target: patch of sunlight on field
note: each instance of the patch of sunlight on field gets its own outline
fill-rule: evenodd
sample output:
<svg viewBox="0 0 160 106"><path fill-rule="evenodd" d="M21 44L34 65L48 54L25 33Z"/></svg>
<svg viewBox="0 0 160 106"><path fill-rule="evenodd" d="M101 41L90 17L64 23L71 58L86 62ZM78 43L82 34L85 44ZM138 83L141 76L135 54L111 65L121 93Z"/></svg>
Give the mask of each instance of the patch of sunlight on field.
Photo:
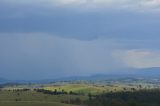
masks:
<svg viewBox="0 0 160 106"><path fill-rule="evenodd" d="M69 93L71 91L77 93L87 94L90 93L95 94L99 94L105 92L107 92L107 88L103 86L88 85L82 84L67 84L67 85L53 86L44 87L44 89L54 91L56 89L58 91L62 91L63 90Z"/></svg>

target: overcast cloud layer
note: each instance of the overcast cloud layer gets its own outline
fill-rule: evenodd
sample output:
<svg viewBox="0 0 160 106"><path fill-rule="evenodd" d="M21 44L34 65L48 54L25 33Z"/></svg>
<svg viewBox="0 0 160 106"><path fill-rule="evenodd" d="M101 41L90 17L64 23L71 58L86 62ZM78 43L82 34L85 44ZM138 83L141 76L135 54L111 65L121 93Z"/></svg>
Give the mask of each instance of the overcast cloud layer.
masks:
<svg viewBox="0 0 160 106"><path fill-rule="evenodd" d="M30 4L39 5L39 7L41 3L41 7L43 5L47 5L52 7L55 6L63 7L66 6L70 7L74 7L78 6L78 8L82 8L81 9L85 7L86 8L92 8L90 9L102 7L107 8L122 8L139 9L159 9L160 3L160 1L158 0L133 0L135 1L131 0L44 0L46 1L42 0L22 0L24 1L20 0L1 0L2 4L4 1L4 3L17 4L26 5Z"/></svg>
<svg viewBox="0 0 160 106"><path fill-rule="evenodd" d="M83 75L89 75L97 73L105 73L128 68L143 68L160 67L160 50L159 45L160 35L160 14L160 0L1 0L0 4L0 73L1 77L12 79L47 79L66 76Z"/></svg>

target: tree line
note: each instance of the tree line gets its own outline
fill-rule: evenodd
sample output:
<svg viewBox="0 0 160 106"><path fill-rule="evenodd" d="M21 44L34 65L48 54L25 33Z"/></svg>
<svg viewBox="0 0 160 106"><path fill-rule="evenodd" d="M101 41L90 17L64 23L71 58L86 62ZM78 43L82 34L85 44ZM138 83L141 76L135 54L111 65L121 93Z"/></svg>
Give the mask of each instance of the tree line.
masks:
<svg viewBox="0 0 160 106"><path fill-rule="evenodd" d="M114 92L114 93L112 92L100 95L95 96L94 98L90 98L88 102L88 106L160 106L160 90L153 89L155 90L143 90L131 92Z"/></svg>
<svg viewBox="0 0 160 106"><path fill-rule="evenodd" d="M66 94L75 95L80 95L77 93L72 91L68 92L66 92L66 91L62 89L61 91L57 91L57 89L54 90L54 91L43 89L34 89L34 91L41 92L45 94L56 95Z"/></svg>

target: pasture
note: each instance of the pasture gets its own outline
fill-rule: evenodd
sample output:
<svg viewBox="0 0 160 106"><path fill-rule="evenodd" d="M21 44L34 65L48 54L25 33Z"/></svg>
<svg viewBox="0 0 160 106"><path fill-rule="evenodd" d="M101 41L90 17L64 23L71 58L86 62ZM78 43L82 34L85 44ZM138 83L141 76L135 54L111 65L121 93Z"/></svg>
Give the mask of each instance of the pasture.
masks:
<svg viewBox="0 0 160 106"><path fill-rule="evenodd" d="M19 91L5 90L1 90L0 93L0 106L76 106L78 105L65 104L61 102L64 101L68 101L72 99L79 98L84 98L82 99L86 98L87 100L87 97L75 95L54 95L44 94L39 92L33 91Z"/></svg>
<svg viewBox="0 0 160 106"><path fill-rule="evenodd" d="M130 91L131 87L126 85L119 85L121 84L117 85L119 84L115 85L104 85L106 86L102 85L98 85L86 84L67 84L63 85L59 85L47 86L42 89L53 91L55 91L56 90L60 92L60 91L64 91L70 93L68 92L73 92L84 95L88 95L89 93L93 95L97 95L109 92L114 92L123 91L124 89L124 88L129 91Z"/></svg>

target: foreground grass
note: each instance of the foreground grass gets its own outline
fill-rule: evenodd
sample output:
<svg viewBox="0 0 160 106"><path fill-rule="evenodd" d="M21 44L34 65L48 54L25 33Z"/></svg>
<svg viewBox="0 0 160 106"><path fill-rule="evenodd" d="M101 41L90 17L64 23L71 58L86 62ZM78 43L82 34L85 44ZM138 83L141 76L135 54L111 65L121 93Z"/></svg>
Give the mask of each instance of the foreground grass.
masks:
<svg viewBox="0 0 160 106"><path fill-rule="evenodd" d="M160 99L160 91L155 89L149 90L137 90L139 89L131 90L124 90L124 86L126 89L130 89L129 87L121 85L104 86L98 85L100 86L89 84L68 84L64 85L49 85L44 87L45 91L47 91L51 92L55 90L60 91L64 91L68 92L73 91L71 92L75 92L78 94L73 94L69 93L61 94L40 92L36 90L32 90L32 89L26 91L18 89L1 89L0 92L0 106L83 106L81 105L90 106L160 106L159 97ZM78 105L72 105L74 104L80 104ZM91 93L90 94L90 95L87 94ZM113 91L115 92L110 92Z"/></svg>
<svg viewBox="0 0 160 106"><path fill-rule="evenodd" d="M78 106L76 105L66 104L54 102L48 102L34 101L17 101L19 102L15 101L1 101L0 104L0 106Z"/></svg>
<svg viewBox="0 0 160 106"><path fill-rule="evenodd" d="M0 93L0 106L77 106L79 105L75 105L60 103L63 101L69 101L76 98L82 98L87 100L88 98L86 96L72 95L54 95L44 94L39 92L33 91L15 91L1 90Z"/></svg>

